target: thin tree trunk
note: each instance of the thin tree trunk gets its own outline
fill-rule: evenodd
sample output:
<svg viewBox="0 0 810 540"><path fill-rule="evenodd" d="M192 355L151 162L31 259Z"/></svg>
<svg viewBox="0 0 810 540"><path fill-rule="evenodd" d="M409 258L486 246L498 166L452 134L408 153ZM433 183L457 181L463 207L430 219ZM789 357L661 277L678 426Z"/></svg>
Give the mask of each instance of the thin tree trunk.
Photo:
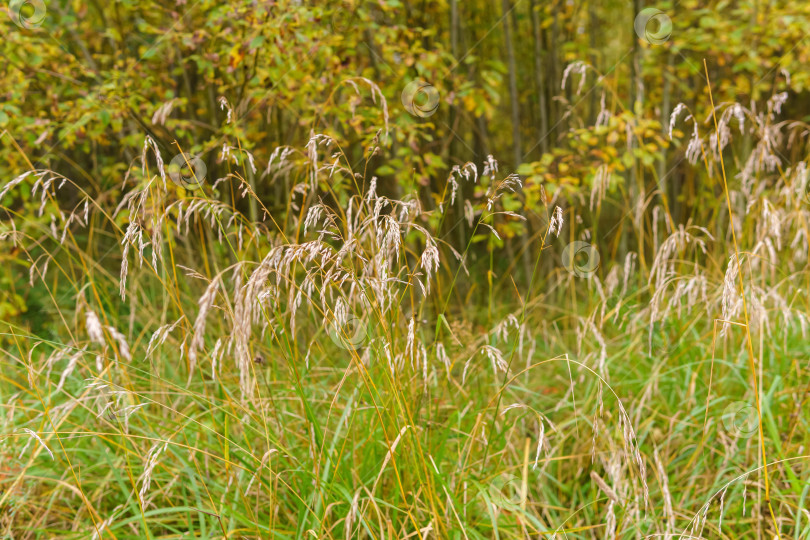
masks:
<svg viewBox="0 0 810 540"><path fill-rule="evenodd" d="M549 47L551 63L550 90L552 98L552 121L554 121L556 127L552 129L555 135L563 132L565 123L561 117L560 110L560 106L558 102L554 102L553 98L554 92L559 89L560 77L560 72L558 58L558 51L557 46L559 42L559 25L558 4L556 1L552 8L553 14L553 18L551 36Z"/></svg>
<svg viewBox="0 0 810 540"><path fill-rule="evenodd" d="M513 137L514 167L516 170L523 160L520 130L520 114L518 96L516 64L511 32L516 31L514 12L511 13L513 28L510 29L510 0L502 0L503 19L510 87L510 94ZM522 237L523 244L522 257L526 282L529 283L531 275L531 261L529 253L529 225L527 221Z"/></svg>
<svg viewBox="0 0 810 540"><path fill-rule="evenodd" d="M512 41L509 16L510 10L510 4L509 0L502 0L503 20L504 35L506 50L510 90L511 112L512 123L514 168L516 168L522 160L520 129L520 118L518 96L516 65L513 45Z"/></svg>
<svg viewBox="0 0 810 540"><path fill-rule="evenodd" d="M641 73L641 55L642 53L639 41L640 39L635 33L631 34L633 41L632 71L631 92L632 101L631 104L635 112L636 102L643 103L643 85ZM633 0L634 12L636 15L642 10L641 0Z"/></svg>
<svg viewBox="0 0 810 540"><path fill-rule="evenodd" d="M534 49L534 64L536 84L538 96L539 118L539 138L541 151L545 154L548 150L548 113L546 101L546 94L545 81L543 72L542 49L542 44L540 22L539 10L536 4L536 0L530 0L530 6L533 35Z"/></svg>
<svg viewBox="0 0 810 540"><path fill-rule="evenodd" d="M674 64L674 55L669 51L667 51L667 69L664 75L664 81L662 93L661 120L662 126L665 130L668 126L669 116L671 112L672 69ZM670 181L666 178L667 172L667 154L665 148L661 148L661 156L658 162L657 173L660 193L668 206L668 210L672 215L675 210L675 199L670 197L670 193L669 189Z"/></svg>
<svg viewBox="0 0 810 540"><path fill-rule="evenodd" d="M595 2L590 2L588 6L590 32L589 40L590 48L592 52L590 61L592 66L596 69L598 69L597 62L598 58L597 53L596 37L599 31L598 26L598 18L597 16ZM598 117L597 104L597 92L593 91L590 96L590 105L589 110L590 120L589 124L593 125Z"/></svg>
<svg viewBox="0 0 810 540"><path fill-rule="evenodd" d="M450 0L450 30L451 52L455 61L459 60L459 49L458 45L459 39L459 31L458 0ZM457 151L456 137L450 132L450 139L447 164L449 164L458 158ZM458 108L454 105L450 107L449 116L449 124L452 130L456 131Z"/></svg>
<svg viewBox="0 0 810 540"><path fill-rule="evenodd" d="M458 0L451 0L450 5L450 28L451 50L455 58L458 59L459 24L458 7Z"/></svg>

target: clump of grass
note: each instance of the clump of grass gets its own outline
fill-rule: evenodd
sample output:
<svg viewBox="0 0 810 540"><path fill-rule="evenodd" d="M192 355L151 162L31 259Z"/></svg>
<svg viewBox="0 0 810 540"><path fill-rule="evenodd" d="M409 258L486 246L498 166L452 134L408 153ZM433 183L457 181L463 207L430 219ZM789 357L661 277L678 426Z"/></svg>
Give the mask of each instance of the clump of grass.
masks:
<svg viewBox="0 0 810 540"><path fill-rule="evenodd" d="M773 161L780 98L760 116L729 105L705 143L695 121L686 157L699 155L714 178L733 117L761 131L754 161L746 160L737 189L726 186L728 214L692 223L675 223L666 206L654 207L623 233L645 248L647 259L630 250L615 256L593 237L586 209L544 194L539 211L546 226L522 245L535 264L524 280L495 275L503 223L520 222L521 177L499 172L496 160L453 168L441 194L386 196L392 190L364 172L381 144L376 140L357 167L329 134L315 134L303 149L284 147L270 151L263 174L239 140L221 146L222 178L205 178L197 191L175 187L159 147L146 136L142 156L130 167L116 208L110 193L97 193L49 169L26 171L0 189L0 201L24 189L39 197L41 221L4 206L10 232L3 237L29 266L31 285L44 292L38 332L26 316L8 322L4 338L0 451L0 531L9 537L112 538L182 537L452 538L741 536L754 527L764 535L801 536L810 526L806 512L807 376L807 225L810 209L796 196L807 182L804 164L759 181L782 165ZM284 203L269 209L247 179L254 174L289 193ZM574 239L595 244L585 255L600 254L601 268L556 256ZM466 222L461 243L453 231ZM749 385L752 368L760 383Z"/></svg>

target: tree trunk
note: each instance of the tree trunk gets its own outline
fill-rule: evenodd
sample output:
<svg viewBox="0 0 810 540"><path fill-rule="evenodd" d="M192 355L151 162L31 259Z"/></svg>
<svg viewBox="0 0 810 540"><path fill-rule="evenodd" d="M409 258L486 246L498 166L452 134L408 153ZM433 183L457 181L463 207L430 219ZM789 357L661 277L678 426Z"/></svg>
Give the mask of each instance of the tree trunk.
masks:
<svg viewBox="0 0 810 540"><path fill-rule="evenodd" d="M551 129L555 135L565 131L565 122L562 117L559 102L554 102L553 98L554 94L559 88L561 72L559 68L557 43L559 43L559 22L558 5L556 1L552 8L553 14L553 19L551 33L551 40L549 44L550 58L551 60L550 89L552 100L552 121L555 122L555 127Z"/></svg>
<svg viewBox="0 0 810 540"><path fill-rule="evenodd" d="M509 77L513 142L513 155L515 168L521 163L522 159L520 129L520 118L518 96L516 65L510 27L510 4L509 0L502 0L503 20L504 36L506 48L507 61Z"/></svg>
<svg viewBox="0 0 810 540"><path fill-rule="evenodd" d="M545 79L543 71L541 31L539 9L536 5L536 0L530 0L530 6L533 35L535 80L538 96L539 118L540 119L538 137L540 144L541 151L544 153L548 151L548 113L546 101L546 96Z"/></svg>

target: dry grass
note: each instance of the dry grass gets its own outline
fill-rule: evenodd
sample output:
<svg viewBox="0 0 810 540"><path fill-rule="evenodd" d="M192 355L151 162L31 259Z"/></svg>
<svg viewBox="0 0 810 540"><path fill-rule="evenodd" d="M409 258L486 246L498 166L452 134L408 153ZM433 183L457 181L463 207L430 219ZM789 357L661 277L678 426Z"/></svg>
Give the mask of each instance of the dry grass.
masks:
<svg viewBox="0 0 810 540"><path fill-rule="evenodd" d="M727 208L675 224L665 203L621 201L630 212L613 216L628 244L642 246L647 256L592 237L596 222L588 207L551 193L532 217L546 226L506 245L531 254L532 274L515 278L500 261L503 224L520 222L521 178L499 172L495 160L456 168L436 198L389 198L366 170L375 146L357 168L329 135L314 135L304 149L282 148L255 158L236 140L221 147L224 178L194 178L202 187L191 192L175 186L158 146L146 136L143 154L129 169L120 203L50 170L30 170L3 185L4 242L27 267L40 309L5 322L0 377L0 536L11 538L477 538L806 537L810 530L808 445L808 302L806 165L784 163L774 152L789 124L775 122L782 100L777 95L758 116L736 104L721 107L713 131L690 116L694 132L685 156L702 164ZM732 118L758 139L731 183L717 149L729 143ZM263 182L278 184L289 194L282 207L266 208L247 180L249 167ZM39 199L39 219L15 204L21 192ZM575 239L591 247L561 258L559 254ZM465 224L462 244L453 228Z"/></svg>

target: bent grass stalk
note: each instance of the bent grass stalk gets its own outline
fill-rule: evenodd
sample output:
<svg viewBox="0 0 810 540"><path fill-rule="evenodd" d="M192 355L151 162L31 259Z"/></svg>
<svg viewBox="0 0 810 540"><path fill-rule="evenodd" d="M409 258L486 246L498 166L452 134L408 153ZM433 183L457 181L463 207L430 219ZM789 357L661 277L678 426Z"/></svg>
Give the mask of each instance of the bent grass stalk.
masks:
<svg viewBox="0 0 810 540"><path fill-rule="evenodd" d="M760 395L749 320L747 304L745 294L742 266L740 262L732 209L726 177L722 151L719 144L720 138L707 64L704 57L704 69L706 77L715 129L715 133L718 143L718 158L720 162L724 193L729 214L730 225L736 262L739 268L738 274L741 300L742 298L749 366L755 398L758 418L758 427L760 444L764 470L765 497L777 536L781 539L780 529L773 510L770 495L770 486L765 444L765 434L763 428Z"/></svg>

